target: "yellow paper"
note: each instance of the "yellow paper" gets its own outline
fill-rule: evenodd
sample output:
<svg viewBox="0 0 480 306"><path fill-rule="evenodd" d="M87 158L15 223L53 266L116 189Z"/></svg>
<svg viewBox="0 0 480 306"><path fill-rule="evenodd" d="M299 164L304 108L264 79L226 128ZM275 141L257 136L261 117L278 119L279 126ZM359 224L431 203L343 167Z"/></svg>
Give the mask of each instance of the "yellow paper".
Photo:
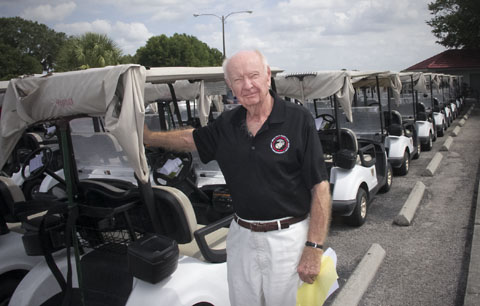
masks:
<svg viewBox="0 0 480 306"><path fill-rule="evenodd" d="M338 276L336 270L336 266L334 260L329 256L323 255L321 263L321 269L319 274L313 284L303 283L300 287L297 292L297 301L296 306L319 306L323 304L328 296L334 291L335 287L331 293L330 290L337 282Z"/></svg>

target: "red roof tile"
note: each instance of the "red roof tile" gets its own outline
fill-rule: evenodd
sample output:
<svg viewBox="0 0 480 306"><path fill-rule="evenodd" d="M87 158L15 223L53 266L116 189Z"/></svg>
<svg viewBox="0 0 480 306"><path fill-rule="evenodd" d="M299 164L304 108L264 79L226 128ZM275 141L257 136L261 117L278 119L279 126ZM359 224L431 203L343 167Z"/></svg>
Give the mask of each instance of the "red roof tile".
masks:
<svg viewBox="0 0 480 306"><path fill-rule="evenodd" d="M450 49L431 57L408 68L405 70L420 70L443 69L470 68L480 68L480 50L479 50Z"/></svg>

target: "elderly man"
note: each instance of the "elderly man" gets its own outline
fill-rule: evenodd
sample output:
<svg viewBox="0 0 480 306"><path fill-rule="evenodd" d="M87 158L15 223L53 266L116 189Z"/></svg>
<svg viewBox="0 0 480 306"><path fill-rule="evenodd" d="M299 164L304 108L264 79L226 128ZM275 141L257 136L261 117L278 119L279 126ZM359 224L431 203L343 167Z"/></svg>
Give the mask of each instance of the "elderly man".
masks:
<svg viewBox="0 0 480 306"><path fill-rule="evenodd" d="M146 144L181 151L193 151L197 149L202 162L217 160L230 190L234 205L235 215L227 236L227 263L230 299L232 305L295 305L297 288L302 282L313 283L319 273L323 245L329 229L331 199L322 150L311 114L306 109L292 103L287 103L270 90L271 72L264 56L259 51L242 51L223 62L225 80L242 106L225 112L207 127L166 132L152 132L145 127L144 140Z"/></svg>

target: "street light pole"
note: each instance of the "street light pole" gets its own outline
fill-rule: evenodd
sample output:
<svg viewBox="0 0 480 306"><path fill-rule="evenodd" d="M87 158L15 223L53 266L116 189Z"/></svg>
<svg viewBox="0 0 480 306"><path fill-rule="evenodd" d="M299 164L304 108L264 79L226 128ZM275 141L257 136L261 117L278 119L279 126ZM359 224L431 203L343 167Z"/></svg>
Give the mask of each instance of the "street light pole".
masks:
<svg viewBox="0 0 480 306"><path fill-rule="evenodd" d="M254 12L250 10L246 10L248 11L238 11L232 12L226 15L219 16L215 14L193 14L194 17L205 16L214 16L220 19L222 23L222 32L223 50L223 55L224 59L226 57L225 44L225 22L228 17L234 14L245 13L246 13L250 14Z"/></svg>

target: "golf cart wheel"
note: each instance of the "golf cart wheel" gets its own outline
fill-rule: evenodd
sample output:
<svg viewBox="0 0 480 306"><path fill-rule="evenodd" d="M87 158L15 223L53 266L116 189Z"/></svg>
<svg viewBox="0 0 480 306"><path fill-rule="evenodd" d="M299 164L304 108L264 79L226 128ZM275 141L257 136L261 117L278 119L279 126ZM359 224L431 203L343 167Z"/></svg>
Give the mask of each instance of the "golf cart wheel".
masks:
<svg viewBox="0 0 480 306"><path fill-rule="evenodd" d="M386 177L385 185L382 187L380 191L384 193L388 192L390 190L393 183L393 169L390 163L388 163Z"/></svg>
<svg viewBox="0 0 480 306"><path fill-rule="evenodd" d="M406 175L408 173L410 165L410 154L406 151L405 151L402 164L401 165L397 170L398 170L398 174L404 176L402 175Z"/></svg>
<svg viewBox="0 0 480 306"><path fill-rule="evenodd" d="M355 226L360 226L364 224L367 216L368 197L366 192L361 186L358 190L356 197L356 204L355 208L353 212L350 216L346 217L346 221L348 225Z"/></svg>
<svg viewBox="0 0 480 306"><path fill-rule="evenodd" d="M423 145L424 152L425 151L430 151L432 149L433 145L433 136L430 132L429 134L429 138L426 144Z"/></svg>
<svg viewBox="0 0 480 306"><path fill-rule="evenodd" d="M413 159L418 159L420 157L421 151L421 143L418 139L417 141L418 142L417 146L417 150L415 154L413 155Z"/></svg>
<svg viewBox="0 0 480 306"><path fill-rule="evenodd" d="M438 132L437 130L437 136L439 137L443 137L444 135L444 131L445 129L443 124L442 127Z"/></svg>

